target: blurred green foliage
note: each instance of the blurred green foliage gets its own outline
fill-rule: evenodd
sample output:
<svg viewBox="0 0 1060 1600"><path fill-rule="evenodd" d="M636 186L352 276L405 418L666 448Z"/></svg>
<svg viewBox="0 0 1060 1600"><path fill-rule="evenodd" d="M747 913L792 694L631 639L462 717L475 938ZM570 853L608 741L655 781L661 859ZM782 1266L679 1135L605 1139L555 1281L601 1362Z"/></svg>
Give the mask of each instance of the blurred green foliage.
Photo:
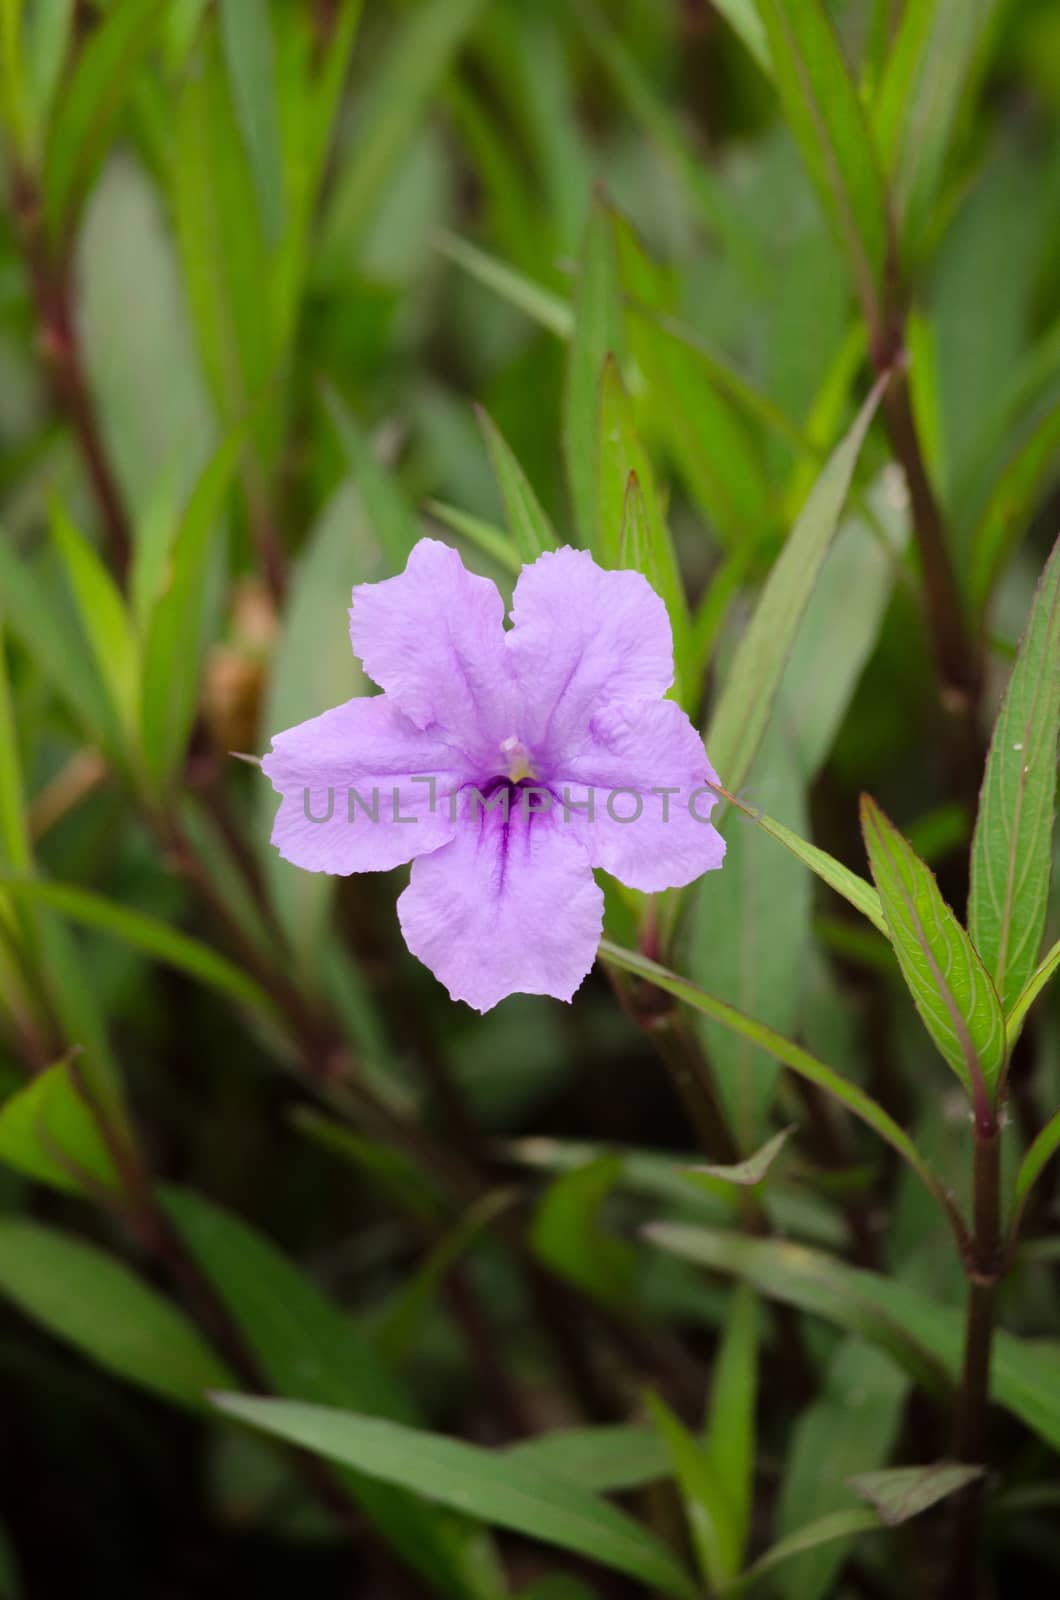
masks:
<svg viewBox="0 0 1060 1600"><path fill-rule="evenodd" d="M1060 15L1040 0L0 0L0 1399L0 1596L182 1596L309 1589L370 1599L561 1600L759 1591L787 1600L940 1593L954 1544L946 1498L974 1511L979 1489L944 1467L962 1362L964 1273L1003 1283L981 1566L1004 1592L1055 1588L1060 1314L1055 1199L1058 900L1050 884L1060 679L1055 538L1060 480ZM523 561L566 541L648 575L672 617L680 698L727 785L725 870L652 902L608 884L605 958L570 1006L517 995L483 1018L454 1003L402 947L392 906L402 873L339 879L297 872L268 845L276 796L249 763L275 731L371 688L347 645L350 585L394 574L421 533L448 537L508 594ZM971 1195L969 1097L1000 1152L1001 1221L1024 1227L1006 1257Z"/></svg>

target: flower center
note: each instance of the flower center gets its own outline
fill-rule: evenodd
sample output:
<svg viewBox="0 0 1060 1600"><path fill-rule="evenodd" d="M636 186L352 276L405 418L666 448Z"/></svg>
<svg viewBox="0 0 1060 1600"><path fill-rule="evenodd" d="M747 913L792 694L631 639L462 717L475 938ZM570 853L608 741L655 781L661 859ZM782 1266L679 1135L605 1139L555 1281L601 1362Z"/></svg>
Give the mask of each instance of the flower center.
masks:
<svg viewBox="0 0 1060 1600"><path fill-rule="evenodd" d="M536 775L527 749L517 737L513 735L501 741L500 751L505 763L508 782L515 784L525 779L534 779Z"/></svg>

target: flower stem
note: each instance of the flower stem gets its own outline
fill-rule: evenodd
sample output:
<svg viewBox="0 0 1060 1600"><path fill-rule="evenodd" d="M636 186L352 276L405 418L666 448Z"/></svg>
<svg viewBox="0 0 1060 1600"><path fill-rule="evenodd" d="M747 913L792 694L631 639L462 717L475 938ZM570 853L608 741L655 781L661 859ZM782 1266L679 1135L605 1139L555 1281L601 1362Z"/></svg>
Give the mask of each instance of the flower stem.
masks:
<svg viewBox="0 0 1060 1600"><path fill-rule="evenodd" d="M973 1148L973 1185L974 1237L966 1267L969 1284L966 1319L964 1360L958 1402L954 1451L957 1460L968 1465L985 1465L987 1424L990 1398L990 1371L997 1291L1001 1276L1000 1183L1000 1132L995 1120L987 1130L976 1125ZM952 1561L947 1600L972 1600L979 1591L979 1560L984 1487L981 1477L962 1491L955 1504L951 1539Z"/></svg>

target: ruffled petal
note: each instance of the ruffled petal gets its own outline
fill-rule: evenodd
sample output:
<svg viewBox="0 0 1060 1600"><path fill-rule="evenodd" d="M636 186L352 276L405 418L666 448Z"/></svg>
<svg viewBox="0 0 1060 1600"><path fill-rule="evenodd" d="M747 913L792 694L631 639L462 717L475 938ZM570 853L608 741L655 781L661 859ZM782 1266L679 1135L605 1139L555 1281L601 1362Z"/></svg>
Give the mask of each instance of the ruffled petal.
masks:
<svg viewBox="0 0 1060 1600"><path fill-rule="evenodd" d="M489 759L512 730L512 686L505 646L503 601L493 582L467 572L457 551L437 540L421 539L411 551L405 571L395 578L354 587L350 620L352 644L368 675L383 688L411 721L422 730L437 724L475 760Z"/></svg>
<svg viewBox="0 0 1060 1600"><path fill-rule="evenodd" d="M388 869L445 844L455 830L446 796L458 789L468 776L465 758L438 734L418 729L386 695L356 698L275 736L261 766L282 798L271 840L283 858L307 870L343 875L356 871Z"/></svg>
<svg viewBox="0 0 1060 1600"><path fill-rule="evenodd" d="M581 737L592 713L616 700L661 697L673 681L672 631L664 604L641 574L630 571L608 571L599 567L587 552L567 548L544 554L522 572L515 588L508 651L525 706L519 734L546 765L558 761L569 745Z"/></svg>
<svg viewBox="0 0 1060 1600"><path fill-rule="evenodd" d="M719 782L698 733L676 702L659 700L629 702L603 708L590 718L581 743L551 780L564 823L584 842L594 867L602 868L629 886L649 893L684 885L722 864L726 842L708 820L717 799L711 786Z"/></svg>
<svg viewBox="0 0 1060 1600"><path fill-rule="evenodd" d="M433 854L415 860L409 886L398 900L399 921L407 946L444 984L453 999L461 999L483 1012L514 992L542 994L569 1001L591 968L602 932L604 896L593 878L583 844L552 814L528 813L517 799L511 806L506 824L500 811L479 810L477 817L462 817L454 840Z"/></svg>

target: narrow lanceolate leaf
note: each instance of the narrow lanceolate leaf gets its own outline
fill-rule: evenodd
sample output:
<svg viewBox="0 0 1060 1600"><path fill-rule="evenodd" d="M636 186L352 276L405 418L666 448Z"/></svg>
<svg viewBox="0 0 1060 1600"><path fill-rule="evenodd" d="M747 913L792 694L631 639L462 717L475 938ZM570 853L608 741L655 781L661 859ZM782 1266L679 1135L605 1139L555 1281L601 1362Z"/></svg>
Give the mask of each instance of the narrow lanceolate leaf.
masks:
<svg viewBox="0 0 1060 1600"><path fill-rule="evenodd" d="M512 1454L484 1449L456 1440L359 1415L301 1403L220 1394L215 1401L224 1412L266 1432L370 1476L412 1490L426 1498L507 1529L577 1553L682 1600L695 1600L696 1586L667 1549L628 1516L564 1477L554 1477Z"/></svg>
<svg viewBox="0 0 1060 1600"><path fill-rule="evenodd" d="M0 1292L24 1313L110 1371L179 1404L197 1408L205 1403L208 1392L233 1380L183 1314L126 1268L101 1250L51 1228L16 1218L0 1219Z"/></svg>
<svg viewBox="0 0 1060 1600"><path fill-rule="evenodd" d="M13 897L51 908L69 920L108 934L271 1018L274 1008L270 997L240 969L202 943L183 934L158 920L82 888L47 881L0 874L0 888Z"/></svg>
<svg viewBox="0 0 1060 1600"><path fill-rule="evenodd" d="M849 258L858 293L872 320L877 311L888 248L886 193L871 136L859 98L823 0L802 0L795 6L784 0L756 0L757 11L766 31L774 79L784 113L834 229Z"/></svg>
<svg viewBox="0 0 1060 1600"><path fill-rule="evenodd" d="M1018 1037L1031 1006L1060 966L1060 940L1058 940L1043 957L1009 1012L1006 1021L1007 1043L1010 1053Z"/></svg>
<svg viewBox="0 0 1060 1600"><path fill-rule="evenodd" d="M399 1421L415 1420L412 1405L375 1350L347 1316L265 1238L235 1216L190 1191L166 1185L158 1198L189 1252L212 1283L242 1335L270 1389L283 1396L338 1406L353 1406ZM461 1524L443 1524L438 1511L406 1492L351 1470L342 1473L343 1481L364 1514L423 1577L444 1595L460 1594L457 1538L465 1536Z"/></svg>
<svg viewBox="0 0 1060 1600"><path fill-rule="evenodd" d="M325 406L352 475L366 516L393 570L401 570L420 534L416 516L396 482L379 461L366 434L335 387L326 383L322 390Z"/></svg>
<svg viewBox="0 0 1060 1600"><path fill-rule="evenodd" d="M268 0L221 0L220 15L223 50L235 109L252 170L264 227L269 238L275 240L282 230L284 211L282 161L279 127L274 52Z"/></svg>
<svg viewBox="0 0 1060 1600"><path fill-rule="evenodd" d="M569 487L579 543L594 550L599 533L598 428L600 385L606 357L610 354L619 359L622 349L622 306L614 237L609 214L598 200L591 209L583 243L575 301L575 326L569 351L565 386L563 435Z"/></svg>
<svg viewBox="0 0 1060 1600"><path fill-rule="evenodd" d="M1060 410L1054 407L1049 410L1008 462L996 482L973 535L968 582L972 605L978 615L985 613L995 583L1020 536L1026 532L1035 506L1044 488L1055 474L1060 451Z"/></svg>
<svg viewBox="0 0 1060 1600"><path fill-rule="evenodd" d="M799 859L824 882L865 916L878 931L886 935L888 931L878 893L871 884L823 850L802 838L777 820L720 786L718 790L724 800L735 807Z"/></svg>
<svg viewBox="0 0 1060 1600"><path fill-rule="evenodd" d="M160 788L171 776L184 755L197 704L201 659L207 641L212 577L216 576L226 544L217 527L223 503L237 466L245 429L237 426L220 445L198 479L183 516L172 551L169 581L154 607L145 636L142 717L143 748L152 781Z"/></svg>
<svg viewBox="0 0 1060 1600"><path fill-rule="evenodd" d="M28 1176L66 1192L91 1194L101 1189L116 1191L122 1187L114 1163L87 1098L79 1088L75 1062L65 1058L46 1069L5 1100L0 1110L0 1160Z"/></svg>
<svg viewBox="0 0 1060 1600"><path fill-rule="evenodd" d="M896 1526L927 1509L982 1476L983 1467L974 1465L962 1465L951 1462L939 1462L930 1465L905 1468L896 1468L861 1474L849 1479L850 1487L873 1507L885 1525Z"/></svg>
<svg viewBox="0 0 1060 1600"><path fill-rule="evenodd" d="M872 110L872 121L883 163L891 175L893 196L902 234L915 248L930 221L943 179L946 156L961 111L973 103L971 79L982 62L984 40L1000 7L997 0L917 0L906 6Z"/></svg>
<svg viewBox="0 0 1060 1600"><path fill-rule="evenodd" d="M675 664L674 698L681 700L689 672L690 624L687 602L670 534L665 521L651 461L640 440L635 423L632 404L614 359L606 358L600 387L598 465L599 517L595 548L599 562L608 567L626 567L641 572L664 601L673 631Z"/></svg>
<svg viewBox="0 0 1060 1600"><path fill-rule="evenodd" d="M949 1211L944 1191L907 1134L872 1098L797 1044L638 953L604 940L599 947L600 958L672 995L695 1010L751 1040L795 1072L831 1094L882 1137L903 1157L941 1204Z"/></svg>
<svg viewBox="0 0 1060 1600"><path fill-rule="evenodd" d="M64 563L81 624L94 656L100 677L109 691L116 714L130 731L134 728L139 701L139 644L120 592L97 553L73 523L63 507L57 501L52 508L52 532Z"/></svg>
<svg viewBox="0 0 1060 1600"><path fill-rule="evenodd" d="M881 897L890 937L904 978L925 1025L941 1054L972 1095L978 1113L986 1109L980 1098L991 1099L1005 1056L1005 1022L997 991L969 937L943 899L933 874L870 797L862 796L862 826L872 871Z"/></svg>
<svg viewBox="0 0 1060 1600"><path fill-rule="evenodd" d="M1027 1151L1018 1171L1015 1188L1015 1204L1017 1215L1021 1212L1030 1191L1047 1164L1060 1148L1060 1110L1058 1110L1036 1137Z"/></svg>
<svg viewBox="0 0 1060 1600"><path fill-rule="evenodd" d="M880 398L884 379L873 388L850 430L821 473L767 581L751 621L739 645L708 731L707 745L711 758L730 790L738 788L747 775L762 738L793 641L836 530L860 449Z"/></svg>
<svg viewBox="0 0 1060 1600"><path fill-rule="evenodd" d="M944 1305L899 1279L851 1267L837 1257L786 1241L752 1239L734 1232L674 1223L657 1223L644 1230L651 1242L711 1271L729 1274L751 1283L762 1295L831 1321L884 1350L930 1390L956 1381L961 1371L964 1340L964 1312L958 1305ZM1055 1449L1060 1448L1060 1388L1056 1381L1056 1356L1050 1347L1000 1331L996 1337L992 1367L993 1397Z"/></svg>
<svg viewBox="0 0 1060 1600"><path fill-rule="evenodd" d="M552 526L520 464L498 428L484 409L477 406L476 411L503 501L508 528L522 562L533 562L542 552L557 548L559 542Z"/></svg>
<svg viewBox="0 0 1060 1600"><path fill-rule="evenodd" d="M735 1512L728 1485L710 1461L703 1447L659 1398L650 1394L646 1397L649 1411L669 1452L674 1476L679 1487L698 1565L712 1592L722 1588L739 1571L740 1551Z"/></svg>
<svg viewBox="0 0 1060 1600"><path fill-rule="evenodd" d="M701 1165L687 1169L685 1176L691 1180L703 1177L744 1186L755 1186L764 1180L786 1141L795 1130L793 1125L783 1129L765 1143L747 1159L733 1165Z"/></svg>
<svg viewBox="0 0 1060 1600"><path fill-rule="evenodd" d="M439 230L433 242L440 253L538 326L564 341L571 340L574 330L574 312L569 302L497 257L489 254L467 240L446 230Z"/></svg>
<svg viewBox="0 0 1060 1600"><path fill-rule="evenodd" d="M549 1473L568 1478L586 1488L603 1493L642 1486L666 1477L669 1457L664 1444L650 1427L632 1424L605 1424L550 1431L509 1447L509 1453L524 1461L530 1461Z"/></svg>
<svg viewBox="0 0 1060 1600"><path fill-rule="evenodd" d="M726 1590L727 1597L734 1597L741 1594L765 1575L783 1566L793 1559L837 1540L850 1540L863 1533L879 1530L883 1525L873 1511L856 1510L843 1510L828 1514L773 1545Z"/></svg>
<svg viewBox="0 0 1060 1600"><path fill-rule="evenodd" d="M320 266L326 276L346 270L349 249L356 247L382 193L429 110L431 97L481 10L482 0L428 0L408 12L392 33L386 52L374 73L369 103L357 134L339 160L332 197L325 216Z"/></svg>
<svg viewBox="0 0 1060 1600"><path fill-rule="evenodd" d="M968 928L974 945L992 975L1005 1012L1012 1010L1035 967L1045 921L1051 869L1058 731L1060 727L1060 545L1058 541L1042 576L1015 666L996 722L988 756L972 850Z"/></svg>
<svg viewBox="0 0 1060 1600"><path fill-rule="evenodd" d="M731 1513L731 1532L739 1566L743 1562L750 1533L754 1480L760 1315L758 1297L747 1284L739 1284L731 1295L722 1338L715 1362L709 1415L704 1438L704 1453L718 1480L726 1485Z"/></svg>
<svg viewBox="0 0 1060 1600"><path fill-rule="evenodd" d="M786 1454L775 1526L778 1537L791 1536L821 1517L853 1507L848 1481L852 1475L880 1469L890 1457L904 1410L910 1379L879 1348L853 1335L841 1341L823 1374L820 1392L795 1422ZM835 1580L849 1553L849 1542L835 1541L806 1552L787 1566L776 1582L779 1600L825 1600L835 1593ZM829 1471L820 1470L825 1460Z"/></svg>
<svg viewBox="0 0 1060 1600"><path fill-rule="evenodd" d="M49 136L43 183L46 217L53 232L68 224L104 153L130 80L152 44L169 10L154 0L125 0L111 9L90 38L81 55L69 89L62 97Z"/></svg>

